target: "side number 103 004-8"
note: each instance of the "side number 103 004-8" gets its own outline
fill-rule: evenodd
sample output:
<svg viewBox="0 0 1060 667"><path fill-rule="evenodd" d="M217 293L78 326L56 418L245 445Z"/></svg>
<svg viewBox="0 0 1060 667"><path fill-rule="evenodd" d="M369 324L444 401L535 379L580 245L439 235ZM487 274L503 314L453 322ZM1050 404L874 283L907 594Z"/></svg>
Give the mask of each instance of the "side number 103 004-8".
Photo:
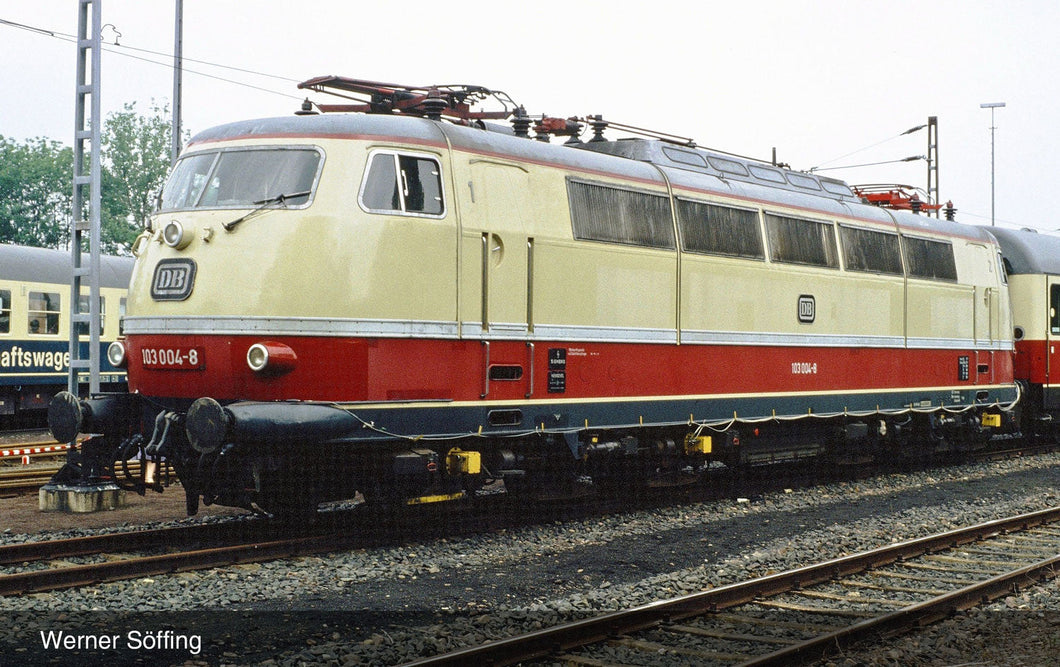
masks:
<svg viewBox="0 0 1060 667"><path fill-rule="evenodd" d="M205 358L203 351L199 348L182 349L178 348L152 348L146 347L141 349L143 365L148 368L171 369L193 369L203 367Z"/></svg>

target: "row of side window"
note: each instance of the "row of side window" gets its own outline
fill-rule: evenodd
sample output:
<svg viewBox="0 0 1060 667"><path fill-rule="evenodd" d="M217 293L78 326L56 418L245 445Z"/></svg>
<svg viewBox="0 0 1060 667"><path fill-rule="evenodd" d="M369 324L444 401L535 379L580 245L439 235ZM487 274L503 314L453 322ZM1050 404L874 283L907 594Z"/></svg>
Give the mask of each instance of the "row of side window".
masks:
<svg viewBox="0 0 1060 667"><path fill-rule="evenodd" d="M682 249L688 252L763 260L768 246L770 261L833 268L840 268L840 251L837 247L832 223L791 217L767 212L764 216L766 236L763 240L758 211L717 205L684 198L675 199ZM568 179L568 195L575 238L672 250L676 245L671 219L671 204L667 195ZM422 154L376 151L371 154L360 191L361 206L373 213L433 216L444 216L440 165L435 158ZM957 279L952 243L904 235L901 244L898 234L840 224L839 231L844 267L848 270L903 276L903 245L905 269L911 277L949 281Z"/></svg>
<svg viewBox="0 0 1060 667"><path fill-rule="evenodd" d="M724 206L678 197L675 201L682 251L694 253L763 260L768 247L770 261L839 269L841 255L836 243L833 223L792 217L768 212L764 213L765 240L757 210ZM665 249L675 249L669 198L664 195L568 179L568 194L575 238ZM839 235L844 268L848 270L902 276L904 267L910 277L948 281L957 281L954 252L950 242L903 235L899 241L899 234L839 224Z"/></svg>
<svg viewBox="0 0 1060 667"><path fill-rule="evenodd" d="M62 299L59 293L52 292L28 291L26 306L27 319L26 332L32 335L59 335L59 324L62 307ZM11 334L12 291L3 288L0 292L0 334ZM100 334L104 334L105 297L100 296ZM89 307L88 295L81 295L79 306L81 312L87 312ZM88 335L87 323L78 323L78 335ZM120 310L124 313L125 299L122 297Z"/></svg>

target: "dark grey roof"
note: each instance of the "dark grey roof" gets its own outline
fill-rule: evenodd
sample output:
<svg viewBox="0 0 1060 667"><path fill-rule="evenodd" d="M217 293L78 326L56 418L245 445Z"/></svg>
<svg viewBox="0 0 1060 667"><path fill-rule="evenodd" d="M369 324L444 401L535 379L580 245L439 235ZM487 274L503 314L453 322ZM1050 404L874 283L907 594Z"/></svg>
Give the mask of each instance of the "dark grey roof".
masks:
<svg viewBox="0 0 1060 667"><path fill-rule="evenodd" d="M761 184L766 187L807 193L855 203L859 201L848 185L841 181L804 172L798 172L743 157L695 148L677 146L656 140L636 139L625 139L614 141L594 141L578 144L577 148L611 154L673 168L690 170L727 179Z"/></svg>
<svg viewBox="0 0 1060 667"><path fill-rule="evenodd" d="M254 119L236 122L202 131L191 139L187 155L193 154L199 144L245 138L290 138L292 142L311 141L313 137L358 138L371 137L433 145L441 151L448 146L489 156L510 157L545 164L631 178L664 186L667 181L689 188L726 195L736 195L762 202L795 206L832 215L849 215L862 219L896 223L904 233L930 232L987 241L990 237L983 229L904 211L885 210L860 201L842 181L780 168L725 154L679 147L656 140L625 140L580 144L575 147L518 137L510 133L486 130L410 116L352 113Z"/></svg>
<svg viewBox="0 0 1060 667"><path fill-rule="evenodd" d="M69 285L72 278L72 257L70 251L0 244L0 279ZM101 260L101 286L108 287L127 288L134 260L130 258L110 256L103 256Z"/></svg>
<svg viewBox="0 0 1060 667"><path fill-rule="evenodd" d="M998 240L1006 263L1006 268L1010 274L1060 274L1060 237L1024 229L1018 230L1005 228L991 227L987 230Z"/></svg>

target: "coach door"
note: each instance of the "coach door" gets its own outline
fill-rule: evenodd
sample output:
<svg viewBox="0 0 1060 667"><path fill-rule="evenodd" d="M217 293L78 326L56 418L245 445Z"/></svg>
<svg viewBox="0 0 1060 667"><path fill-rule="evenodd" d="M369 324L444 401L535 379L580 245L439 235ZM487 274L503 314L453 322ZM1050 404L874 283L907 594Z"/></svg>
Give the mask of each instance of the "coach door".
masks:
<svg viewBox="0 0 1060 667"><path fill-rule="evenodd" d="M467 324L476 314L483 339L484 365L483 397L502 399L529 396L533 391L533 344L526 341L532 328L532 273L533 239L528 236L530 214L529 173L522 166L482 159L471 161L470 204L464 217L463 252L464 313ZM465 334L475 334L465 327Z"/></svg>
<svg viewBox="0 0 1060 667"><path fill-rule="evenodd" d="M1047 276L1048 296L1048 318L1046 332L1045 367L1045 379L1044 377L1046 407L1054 407L1057 403L1057 399L1050 385L1057 384L1057 377L1060 373L1060 277L1054 276Z"/></svg>

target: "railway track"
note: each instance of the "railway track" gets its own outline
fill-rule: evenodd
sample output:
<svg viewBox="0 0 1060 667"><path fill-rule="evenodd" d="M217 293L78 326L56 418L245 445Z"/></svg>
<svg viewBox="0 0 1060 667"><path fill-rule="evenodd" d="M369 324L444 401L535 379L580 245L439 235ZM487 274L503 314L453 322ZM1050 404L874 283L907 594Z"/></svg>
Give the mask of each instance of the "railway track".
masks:
<svg viewBox="0 0 1060 667"><path fill-rule="evenodd" d="M48 483L52 476L59 470L59 465L29 468L25 469L11 469L0 472L0 497L19 495L36 491L42 486Z"/></svg>
<svg viewBox="0 0 1060 667"><path fill-rule="evenodd" d="M572 665L636 665L666 657L669 664L790 665L814 659L864 640L923 626L1055 576L1060 560L1060 507L925 537L745 582L611 613L408 663L409 667L453 665L506 665L540 659Z"/></svg>
<svg viewBox="0 0 1060 667"><path fill-rule="evenodd" d="M9 572L0 574L0 596L21 595L156 575L301 556L364 545L364 534L343 529L342 520L324 521L311 527L295 528L256 518L214 524L202 524L96 535L66 539L0 545L0 568ZM71 559L91 560L76 564Z"/></svg>
<svg viewBox="0 0 1060 667"><path fill-rule="evenodd" d="M69 444L56 442L48 433L46 429L30 429L0 433L0 498L9 497L36 492L39 487L47 483L59 469L69 449Z"/></svg>
<svg viewBox="0 0 1060 667"><path fill-rule="evenodd" d="M41 486L48 484L61 467L62 463L47 465L40 465L23 468L11 468L0 471L0 498L4 497L37 492ZM130 461L128 467L129 474L135 476L139 475L140 465L138 461Z"/></svg>
<svg viewBox="0 0 1060 667"><path fill-rule="evenodd" d="M0 545L0 596L21 595L144 577L347 550L378 547L403 543L411 539L478 531L494 522L503 521L487 509L473 508L452 512L448 516L462 516L460 528L448 529L439 519L444 509L427 506L408 507L402 517L400 530L395 530L394 517L387 508L356 506L351 509L340 509L318 513L314 522L295 525L259 517L247 516L217 523L197 524L4 545Z"/></svg>

